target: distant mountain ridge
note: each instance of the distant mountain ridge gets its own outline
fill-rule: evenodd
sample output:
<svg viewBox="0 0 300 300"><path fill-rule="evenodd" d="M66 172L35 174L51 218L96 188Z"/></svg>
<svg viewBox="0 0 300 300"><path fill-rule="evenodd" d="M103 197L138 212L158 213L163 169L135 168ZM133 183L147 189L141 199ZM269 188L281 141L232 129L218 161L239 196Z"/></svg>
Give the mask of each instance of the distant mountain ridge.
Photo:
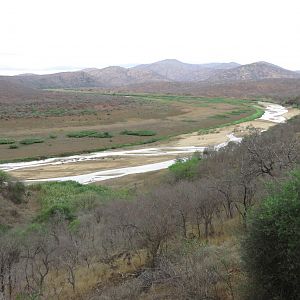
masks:
<svg viewBox="0 0 300 300"><path fill-rule="evenodd" d="M219 70L223 70L230 69L241 65L232 62L230 63L222 63L200 64L189 64L181 62L175 59L168 59L150 64L140 65L132 68L138 70L144 70L152 71L164 77L170 81L180 81L178 82L187 81L193 81L193 82L206 80L207 79L214 74Z"/></svg>
<svg viewBox="0 0 300 300"><path fill-rule="evenodd" d="M97 87L104 88L161 82L194 82L221 83L241 81L248 81L281 78L300 78L300 74L266 62L259 62L243 65L234 62L226 63L192 64L184 63L175 59L167 59L150 64L143 64L130 68L126 68L118 66L112 66L100 69L94 68L84 69L80 71L59 73L42 75L26 74L14 76L0 76L0 78L5 79L12 83L35 89L60 88L74 88Z"/></svg>
<svg viewBox="0 0 300 300"><path fill-rule="evenodd" d="M299 73L288 70L267 62L257 62L251 64L243 65L229 70L225 70L213 76L208 79L210 81L218 81L222 82L231 81L260 80L266 79L285 78L299 78Z"/></svg>

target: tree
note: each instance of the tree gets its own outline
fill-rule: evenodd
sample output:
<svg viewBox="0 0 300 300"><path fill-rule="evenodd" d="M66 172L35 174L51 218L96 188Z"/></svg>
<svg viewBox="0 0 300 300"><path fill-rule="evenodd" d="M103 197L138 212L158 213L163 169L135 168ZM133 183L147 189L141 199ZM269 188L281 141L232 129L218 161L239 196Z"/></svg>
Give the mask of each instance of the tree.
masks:
<svg viewBox="0 0 300 300"><path fill-rule="evenodd" d="M159 188L147 195L139 197L135 202L129 204L126 211L122 211L124 217L119 219L119 227L124 233L128 240L133 240L132 245L137 248L132 250L145 248L147 253L147 257L146 266L151 268L155 267L157 258L162 251L163 247L174 234L176 231L176 217L173 212L172 203L168 199L167 190L163 188Z"/></svg>
<svg viewBox="0 0 300 300"><path fill-rule="evenodd" d="M207 240L209 235L214 233L213 217L217 210L220 203L217 198L217 194L211 186L211 181L202 179L204 180L195 182L193 191L195 195L194 200L194 209L197 215L197 225L200 218L203 220L205 237Z"/></svg>
<svg viewBox="0 0 300 300"><path fill-rule="evenodd" d="M255 299L299 299L300 295L300 257L299 253L300 245L300 171L293 172L293 178L278 187L273 187L271 194L261 205L259 209L253 215L250 219L247 235L243 243L243 258L250 281L253 283L255 290Z"/></svg>

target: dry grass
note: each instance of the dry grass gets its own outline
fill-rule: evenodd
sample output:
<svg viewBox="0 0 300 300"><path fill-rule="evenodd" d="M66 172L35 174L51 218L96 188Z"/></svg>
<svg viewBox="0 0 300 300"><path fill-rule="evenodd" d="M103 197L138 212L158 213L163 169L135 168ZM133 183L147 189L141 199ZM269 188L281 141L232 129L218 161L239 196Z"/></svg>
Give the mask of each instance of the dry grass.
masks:
<svg viewBox="0 0 300 300"><path fill-rule="evenodd" d="M56 290L59 294L60 299L86 299L86 296L95 290L100 289L107 285L115 284L126 279L131 274L135 272L144 265L145 259L145 254L141 251L138 255L133 255L130 264L128 262L125 258L120 258L116 260L110 265L98 262L94 262L89 266L77 266L75 272L76 284L75 291L73 291L72 286L67 281L67 272L63 270L56 272L52 272L49 276L46 285L46 295L48 290ZM52 298L55 295L48 295Z"/></svg>
<svg viewBox="0 0 300 300"><path fill-rule="evenodd" d="M133 255L129 264L125 256L120 257L109 264L102 263L95 260L90 266L84 265L77 266L75 270L76 283L75 292L67 280L67 271L59 269L59 272L51 272L47 280L45 293L56 290L59 294L59 299L87 299L88 295L94 295L99 293L104 288L116 286L125 281L133 277L134 273L144 267L146 255L145 251L140 250L138 254ZM230 253L237 252L233 255L238 255L237 245L235 237L236 232L241 228L239 217L234 218L221 223L221 222L215 224L215 236L208 238L208 245L223 246L230 250ZM152 299L159 295L160 299L170 299L170 287L165 284L156 284L146 293L141 295L141 299ZM242 275L241 271L234 266L229 266L229 270L231 275L231 283L236 290ZM224 300L232 299L228 292L228 286L225 282L216 284L216 290L219 297ZM54 294L50 294L50 299L55 298ZM193 232L193 226L190 226L190 232ZM201 241L205 242L204 237Z"/></svg>
<svg viewBox="0 0 300 300"><path fill-rule="evenodd" d="M0 225L4 225L13 227L16 226L21 226L27 224L34 218L37 212L41 208L34 196L25 197L25 201L20 204L15 204L10 200L3 197L0 193Z"/></svg>

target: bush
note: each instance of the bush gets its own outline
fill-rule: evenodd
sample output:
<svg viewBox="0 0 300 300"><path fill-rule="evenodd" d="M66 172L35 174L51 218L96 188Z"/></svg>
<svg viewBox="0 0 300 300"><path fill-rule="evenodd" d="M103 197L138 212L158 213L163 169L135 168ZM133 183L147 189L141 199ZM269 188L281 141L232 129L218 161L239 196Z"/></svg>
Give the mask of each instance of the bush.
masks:
<svg viewBox="0 0 300 300"><path fill-rule="evenodd" d="M92 207L96 202L101 203L115 197L126 197L127 195L121 191L113 191L109 188L96 185L82 185L73 181L66 181L64 182L55 182L43 183L31 186L30 189L37 192L37 198L41 205L41 211L37 217L36 221L44 222L48 220L57 213L63 215L67 220L72 221L77 211L87 208Z"/></svg>
<svg viewBox="0 0 300 300"><path fill-rule="evenodd" d="M74 138L82 138L86 137L97 138L109 138L114 137L108 132L102 132L91 130L86 130L84 131L72 132L67 134L67 137Z"/></svg>
<svg viewBox="0 0 300 300"><path fill-rule="evenodd" d="M9 179L10 178L8 174L5 172L1 170L0 171L0 189L3 188L3 187L5 184Z"/></svg>
<svg viewBox="0 0 300 300"><path fill-rule="evenodd" d="M126 130L125 130L120 133L120 134L124 135L128 135L143 136L152 136L156 135L156 132L155 131L147 130L134 131Z"/></svg>
<svg viewBox="0 0 300 300"><path fill-rule="evenodd" d="M199 164L200 159L201 159L199 155L194 155L194 156L186 160L182 159L177 159L177 160L174 164L169 167L169 170L176 181L183 180L190 180L194 178L196 176L197 172L197 168Z"/></svg>
<svg viewBox="0 0 300 300"><path fill-rule="evenodd" d="M25 193L25 187L23 183L19 182L9 182L7 190L8 192L8 198L13 202L16 204L18 204L22 203Z"/></svg>
<svg viewBox="0 0 300 300"><path fill-rule="evenodd" d="M38 138L26 138L28 139L24 139L19 142L20 144L25 145L29 145L37 143L44 143L44 139Z"/></svg>
<svg viewBox="0 0 300 300"><path fill-rule="evenodd" d="M293 172L293 178L275 189L274 187L270 196L264 201L259 209L251 216L249 224L249 231L243 243L243 258L247 272L255 294L255 299L287 299L292 300L300 299L300 257L299 253L300 245L300 171Z"/></svg>
<svg viewBox="0 0 300 300"><path fill-rule="evenodd" d="M37 222L47 222L57 215L61 215L64 219L70 222L71 222L76 219L74 212L73 212L71 207L65 204L56 204L44 210L42 210L42 211L38 216L36 219Z"/></svg>
<svg viewBox="0 0 300 300"><path fill-rule="evenodd" d="M9 147L9 149L18 149L19 148L18 145L14 144L11 144Z"/></svg>
<svg viewBox="0 0 300 300"><path fill-rule="evenodd" d="M6 138L0 138L0 145L11 144L15 143L15 140Z"/></svg>

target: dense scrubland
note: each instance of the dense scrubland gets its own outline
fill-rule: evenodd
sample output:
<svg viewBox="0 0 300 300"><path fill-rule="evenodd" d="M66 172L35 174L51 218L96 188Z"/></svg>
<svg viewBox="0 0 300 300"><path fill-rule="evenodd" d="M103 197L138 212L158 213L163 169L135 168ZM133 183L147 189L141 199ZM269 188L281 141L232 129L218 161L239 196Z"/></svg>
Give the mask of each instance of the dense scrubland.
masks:
<svg viewBox="0 0 300 300"><path fill-rule="evenodd" d="M263 133L254 131L239 144L230 144L217 152L207 148L203 155L196 154L187 161L179 160L169 170L168 174L152 190L126 189L119 190L93 185L83 186L73 182L39 184L25 187L1 171L0 178L0 198L2 205L0 244L0 294L7 299L299 299L299 276L300 272L299 249L299 209L300 173L298 168L300 160L300 118L296 117L285 124L280 124Z"/></svg>

